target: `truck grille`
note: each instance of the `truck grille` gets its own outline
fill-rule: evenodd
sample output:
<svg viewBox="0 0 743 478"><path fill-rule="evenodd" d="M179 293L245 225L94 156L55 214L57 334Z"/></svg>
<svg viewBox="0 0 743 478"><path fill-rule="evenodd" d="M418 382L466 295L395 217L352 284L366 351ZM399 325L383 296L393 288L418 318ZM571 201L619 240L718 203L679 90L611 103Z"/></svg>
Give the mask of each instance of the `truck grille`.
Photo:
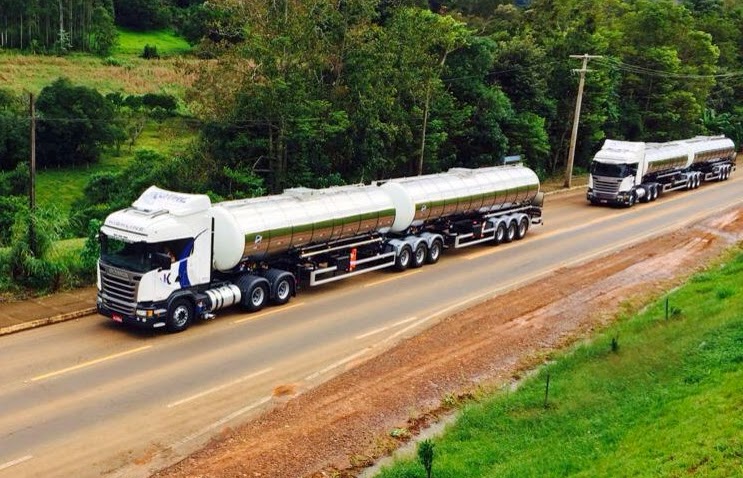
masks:
<svg viewBox="0 0 743 478"><path fill-rule="evenodd" d="M112 311L126 315L132 315L135 313L137 292L140 281L142 277L142 273L137 273L101 264L100 266L101 278L101 298L105 307Z"/></svg>
<svg viewBox="0 0 743 478"><path fill-rule="evenodd" d="M618 194L621 181L621 179L617 178L603 177L599 177L593 176L593 189L594 193L598 196L609 196L614 197Z"/></svg>

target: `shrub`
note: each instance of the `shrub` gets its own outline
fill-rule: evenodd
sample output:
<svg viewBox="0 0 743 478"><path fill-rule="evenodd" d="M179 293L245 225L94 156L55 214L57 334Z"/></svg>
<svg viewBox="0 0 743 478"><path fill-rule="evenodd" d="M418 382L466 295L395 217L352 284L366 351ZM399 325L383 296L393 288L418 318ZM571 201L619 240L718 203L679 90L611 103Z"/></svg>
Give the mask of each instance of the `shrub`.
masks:
<svg viewBox="0 0 743 478"><path fill-rule="evenodd" d="M174 112L177 108L177 101L175 97L168 94L152 93L149 93L142 95L141 100L142 105L151 109L157 108L158 107L170 113Z"/></svg>
<svg viewBox="0 0 743 478"><path fill-rule="evenodd" d="M104 65L109 66L119 67L123 66L122 62L118 59L114 57L110 56L109 56L105 58L104 57L103 63Z"/></svg>
<svg viewBox="0 0 743 478"><path fill-rule="evenodd" d="M152 45L146 44L141 55L142 58L147 59L159 59L160 57L158 53L156 45Z"/></svg>

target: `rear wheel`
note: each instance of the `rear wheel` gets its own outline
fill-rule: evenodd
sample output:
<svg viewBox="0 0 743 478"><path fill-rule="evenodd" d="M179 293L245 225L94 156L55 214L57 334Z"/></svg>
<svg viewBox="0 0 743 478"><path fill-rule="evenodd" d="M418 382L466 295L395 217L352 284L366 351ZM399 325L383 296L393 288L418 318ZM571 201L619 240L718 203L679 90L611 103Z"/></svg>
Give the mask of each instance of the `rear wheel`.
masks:
<svg viewBox="0 0 743 478"><path fill-rule="evenodd" d="M428 248L426 260L429 264L433 264L439 261L443 248L443 244L440 239L436 239L430 244L432 245Z"/></svg>
<svg viewBox="0 0 743 478"><path fill-rule="evenodd" d="M493 244L498 245L504 242L507 234L507 225L503 222L499 222L496 227Z"/></svg>
<svg viewBox="0 0 743 478"><path fill-rule="evenodd" d="M167 324L166 326L168 331L174 333L180 332L188 328L195 312L192 304L188 299L182 298L173 301L168 309Z"/></svg>
<svg viewBox="0 0 743 478"><path fill-rule="evenodd" d="M267 285L263 282L253 282L244 293L241 304L245 310L252 312L258 311L264 308L268 301L269 295Z"/></svg>
<svg viewBox="0 0 743 478"><path fill-rule="evenodd" d="M275 293L274 297L273 302L278 305L282 305L286 303L290 300L292 294L293 288L293 283L289 276L284 276L278 280L274 287L275 287Z"/></svg>
<svg viewBox="0 0 743 478"><path fill-rule="evenodd" d="M409 245L404 245L401 249L396 258L395 265L396 270L400 271L404 271L410 266L412 259L412 251Z"/></svg>
<svg viewBox="0 0 743 478"><path fill-rule="evenodd" d="M425 241L420 241L416 247L413 254L412 258L411 267L416 268L423 266L426 261L427 255L427 247Z"/></svg>
<svg viewBox="0 0 743 478"><path fill-rule="evenodd" d="M523 217L518 221L518 226L516 232L516 239L519 240L523 238L526 234L528 230L529 226L529 221L527 217Z"/></svg>
<svg viewBox="0 0 743 478"><path fill-rule="evenodd" d="M504 238L504 242L509 243L513 241L516 236L517 232L517 225L516 221L511 221L508 225L506 229L506 233Z"/></svg>

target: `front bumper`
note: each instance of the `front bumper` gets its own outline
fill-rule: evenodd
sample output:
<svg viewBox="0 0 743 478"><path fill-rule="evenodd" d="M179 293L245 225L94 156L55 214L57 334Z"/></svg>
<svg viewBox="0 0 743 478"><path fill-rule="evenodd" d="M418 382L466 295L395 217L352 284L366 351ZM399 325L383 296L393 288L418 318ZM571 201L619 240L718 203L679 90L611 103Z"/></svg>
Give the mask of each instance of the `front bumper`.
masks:
<svg viewBox="0 0 743 478"><path fill-rule="evenodd" d="M142 304L138 304L134 314L125 314L112 310L106 306L99 293L97 297L97 301L96 305L98 313L111 319L115 322L138 327L151 329L165 327L167 315L167 309L164 303L160 304L156 303Z"/></svg>

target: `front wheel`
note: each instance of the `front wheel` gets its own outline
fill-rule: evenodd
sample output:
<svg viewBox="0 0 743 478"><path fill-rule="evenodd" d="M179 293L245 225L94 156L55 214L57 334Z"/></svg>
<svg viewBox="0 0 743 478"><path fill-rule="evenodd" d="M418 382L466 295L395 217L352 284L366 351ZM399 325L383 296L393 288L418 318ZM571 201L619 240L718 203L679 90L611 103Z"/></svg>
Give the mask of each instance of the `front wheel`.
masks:
<svg viewBox="0 0 743 478"><path fill-rule="evenodd" d="M168 309L167 324L167 330L172 333L182 332L188 328L194 314L193 304L188 300L184 298L174 300Z"/></svg>
<svg viewBox="0 0 743 478"><path fill-rule="evenodd" d="M630 208L634 206L637 200L637 196L635 192L633 191L632 191L629 196L627 204L627 207Z"/></svg>

